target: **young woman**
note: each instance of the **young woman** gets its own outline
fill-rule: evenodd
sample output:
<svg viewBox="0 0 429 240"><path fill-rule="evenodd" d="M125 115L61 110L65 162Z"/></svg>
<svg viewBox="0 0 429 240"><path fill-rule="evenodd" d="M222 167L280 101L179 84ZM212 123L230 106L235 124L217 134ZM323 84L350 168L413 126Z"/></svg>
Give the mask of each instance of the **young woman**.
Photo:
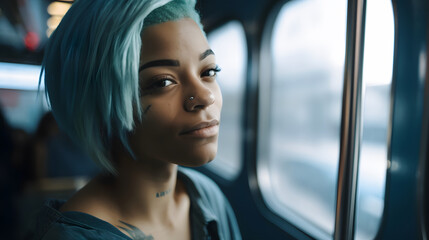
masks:
<svg viewBox="0 0 429 240"><path fill-rule="evenodd" d="M218 71L214 54L208 44L193 0L78 0L72 6L51 38L46 48L42 69L44 73L46 93L59 126L87 151L106 172L91 181L68 201L50 201L43 208L38 220L36 239L230 239L241 239L234 213L225 197L215 183L195 171L177 166L200 166L212 160L216 153L222 98L220 90L215 78Z"/></svg>

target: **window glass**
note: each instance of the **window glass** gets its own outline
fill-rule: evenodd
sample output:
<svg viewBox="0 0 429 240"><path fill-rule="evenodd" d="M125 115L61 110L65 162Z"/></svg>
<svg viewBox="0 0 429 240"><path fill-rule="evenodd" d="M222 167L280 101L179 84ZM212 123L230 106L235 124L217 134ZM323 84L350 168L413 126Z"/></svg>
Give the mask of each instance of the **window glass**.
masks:
<svg viewBox="0 0 429 240"><path fill-rule="evenodd" d="M46 102L44 99L44 92L39 93L33 90L20 90L4 89L0 89L0 109L3 113L8 123L11 127L24 130L28 133L32 133L37 129L38 120L47 110Z"/></svg>
<svg viewBox="0 0 429 240"><path fill-rule="evenodd" d="M317 239L331 239L334 231L336 196L340 141L341 114L345 48L347 1L341 0L301 0L288 2L283 6L275 20L271 36L268 36L270 47L270 66L262 69L260 83L258 149L258 180L264 201L271 210L295 226Z"/></svg>
<svg viewBox="0 0 429 240"><path fill-rule="evenodd" d="M236 21L232 21L211 32L208 36L208 40L211 47L215 53L217 64L223 69L218 75L217 79L221 89L223 97L223 104L220 128L218 153L216 159L207 165L207 167L225 179L232 180L237 176L241 169L242 165L241 147L242 125L242 117L244 113L244 107L243 103L244 97L246 74L247 46L244 30L241 24Z"/></svg>
<svg viewBox="0 0 429 240"><path fill-rule="evenodd" d="M358 177L356 220L356 239L373 239L378 231L384 207L384 200L388 151L388 131L390 111L390 97L393 61L394 39L394 20L391 0L368 0L366 7L365 46L364 51L363 74L363 87L364 91L363 100L363 116L362 127L363 127L361 144Z"/></svg>
<svg viewBox="0 0 429 240"><path fill-rule="evenodd" d="M47 106L43 91L44 87L42 80L41 88L42 92L37 93L39 77L41 66L23 64L19 64L0 62L0 108L3 112L8 122L12 127L22 129L28 132L33 132L37 126L37 119L47 110Z"/></svg>
<svg viewBox="0 0 429 240"><path fill-rule="evenodd" d="M41 69L41 66L36 65L20 64L0 62L0 89L5 89L28 90L38 90L39 77ZM43 91L44 85L44 80L41 83L41 88Z"/></svg>

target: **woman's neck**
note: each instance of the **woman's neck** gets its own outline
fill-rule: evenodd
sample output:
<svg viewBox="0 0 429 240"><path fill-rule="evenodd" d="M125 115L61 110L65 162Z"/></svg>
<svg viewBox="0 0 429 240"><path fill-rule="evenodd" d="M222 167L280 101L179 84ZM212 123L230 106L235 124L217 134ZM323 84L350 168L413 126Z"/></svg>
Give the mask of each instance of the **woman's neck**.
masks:
<svg viewBox="0 0 429 240"><path fill-rule="evenodd" d="M175 228L179 218L189 218L190 200L183 183L177 179L177 165L173 164L149 164L146 162L130 159L117 165L118 175L101 175L92 180L90 183L78 192L61 207L60 211L79 211L89 214L106 221L117 227L123 222L128 223L139 228L143 226L151 228L151 226L163 226L171 228Z"/></svg>
<svg viewBox="0 0 429 240"><path fill-rule="evenodd" d="M139 234L148 233L158 237L157 239L169 239L169 236L180 236L184 239L190 239L190 222L189 218L190 200L185 187L181 181L177 179L177 173L178 169L177 165L147 158L143 159L135 160L128 157L119 159L117 162L118 175L111 178L112 183L104 185L111 189L110 195L113 202L112 206L117 206L118 213L118 217L117 221L123 225L117 225L121 231L130 235L134 234L136 229Z"/></svg>
<svg viewBox="0 0 429 240"><path fill-rule="evenodd" d="M147 161L141 161L131 160L122 161L118 168L118 175L112 178L111 190L112 198L120 208L119 210L121 215L129 219L143 219L150 222L159 224L173 220L181 199L186 192L182 184L177 182L177 165L168 163L160 164L151 164Z"/></svg>

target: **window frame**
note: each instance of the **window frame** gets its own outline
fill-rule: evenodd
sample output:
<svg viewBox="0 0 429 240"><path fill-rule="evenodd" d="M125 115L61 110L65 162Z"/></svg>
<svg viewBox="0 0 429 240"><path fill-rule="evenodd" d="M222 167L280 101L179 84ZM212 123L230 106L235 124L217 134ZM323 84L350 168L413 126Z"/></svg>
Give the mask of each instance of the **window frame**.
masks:
<svg viewBox="0 0 429 240"><path fill-rule="evenodd" d="M357 186L357 176L361 138L362 118L362 78L365 23L366 0L348 0L347 5L345 66L341 116L340 151L340 159L338 172L336 213L333 239L350 239L354 238L356 215L355 217ZM258 102L257 143L257 152L254 162L254 169L249 173L251 181L255 181L257 188L253 188L254 195L257 196L259 209L267 219L296 238L305 239L313 237L271 210L263 200L261 188L258 183L256 168L261 168L264 175L268 174L268 153L267 140L261 143L260 139L267 139L268 114L263 114L271 111L267 107L271 104L266 104L270 90L272 78L269 70L272 64L270 53L270 38L272 34L274 24L282 7L292 1L278 1L270 10L263 24L264 28L260 45L260 55L258 73ZM393 103L393 93L391 96L388 129L388 144L387 148L389 153L391 148L392 115ZM384 210L378 231L380 231L385 213ZM391 91L393 92L394 81L392 79ZM265 78L269 81L260 81ZM386 206L386 197L383 202ZM261 106L265 107L263 111ZM388 189L386 185L385 192Z"/></svg>

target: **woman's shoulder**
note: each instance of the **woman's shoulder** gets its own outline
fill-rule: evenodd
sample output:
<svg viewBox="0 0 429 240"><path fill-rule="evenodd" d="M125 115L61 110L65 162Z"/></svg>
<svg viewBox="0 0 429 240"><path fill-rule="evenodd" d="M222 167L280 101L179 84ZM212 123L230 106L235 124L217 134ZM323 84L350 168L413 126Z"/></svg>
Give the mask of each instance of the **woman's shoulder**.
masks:
<svg viewBox="0 0 429 240"><path fill-rule="evenodd" d="M34 235L34 239L48 240L55 239L63 239L67 240L75 239L79 240L80 239L126 239L123 234L107 223L91 215L80 212L60 212L59 210L66 201L56 200L48 200L40 211L37 217L36 228Z"/></svg>
<svg viewBox="0 0 429 240"><path fill-rule="evenodd" d="M88 229L88 227L81 226L78 222L73 221L65 217L59 210L60 208L67 201L59 200L47 200L38 213L36 221L36 226L34 234L34 239L41 239L45 240L56 239L85 239L85 235L79 232L80 228Z"/></svg>
<svg viewBox="0 0 429 240"><path fill-rule="evenodd" d="M34 239L48 240L61 239L68 240L77 239L75 240L92 239L103 239L101 238L90 238L91 232L92 231L85 228L79 227L78 227L64 223L58 222L54 222L50 224L49 223L49 227L47 227L46 231L40 234L36 234L36 238Z"/></svg>
<svg viewBox="0 0 429 240"><path fill-rule="evenodd" d="M58 222L51 224L51 225L44 234L37 237L34 239L47 240L59 240L57 239L66 240L100 240L104 239L121 240L128 239L118 235L97 229L89 228L82 226Z"/></svg>

